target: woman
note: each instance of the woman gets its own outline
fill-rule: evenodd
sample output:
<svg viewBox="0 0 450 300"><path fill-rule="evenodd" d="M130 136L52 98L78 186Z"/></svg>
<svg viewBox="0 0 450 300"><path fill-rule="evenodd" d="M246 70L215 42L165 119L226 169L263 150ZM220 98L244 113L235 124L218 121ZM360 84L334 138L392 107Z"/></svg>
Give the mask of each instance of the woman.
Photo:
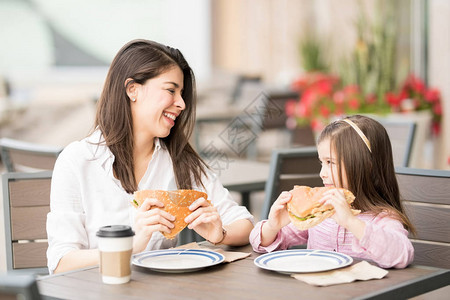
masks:
<svg viewBox="0 0 450 300"><path fill-rule="evenodd" d="M237 205L188 142L195 120L196 91L193 72L179 50L146 40L134 40L123 46L112 62L99 103L93 132L86 139L69 144L59 156L54 168L51 192L51 210L46 221L49 244L47 255L50 274L97 264L99 260L96 232L100 226L111 224L130 224L136 233L133 244L133 254L150 249L168 248L176 245L176 240L166 240L160 232L169 232L173 226L174 217L163 210L163 202L147 198L137 211L131 204L134 191L146 189L173 190L178 189L195 189L205 191L211 203L201 198L191 204L192 213L185 219L189 227L211 242L232 245L242 245L248 243L248 237L253 225L253 218L246 208Z"/></svg>

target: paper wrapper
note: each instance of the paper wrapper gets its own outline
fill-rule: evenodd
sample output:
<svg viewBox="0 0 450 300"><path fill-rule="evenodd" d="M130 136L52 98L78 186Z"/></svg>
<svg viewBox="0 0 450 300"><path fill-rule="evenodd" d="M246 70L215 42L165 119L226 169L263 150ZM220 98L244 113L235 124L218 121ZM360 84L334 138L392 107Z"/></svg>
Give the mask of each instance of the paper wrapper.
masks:
<svg viewBox="0 0 450 300"><path fill-rule="evenodd" d="M222 249L219 248L203 247L194 242L187 244L174 248L177 249L206 249L212 251L217 252L225 256L225 260L223 261L228 262L232 262L241 259L245 258L251 255L251 253L242 252L226 251Z"/></svg>
<svg viewBox="0 0 450 300"><path fill-rule="evenodd" d="M314 273L296 274L290 275L296 279L297 279L305 282L312 285L321 286L326 286L345 283L349 283L357 280L361 280L380 279L387 275L388 271L370 264L366 261L362 261L358 263L348 267L336 270L331 271Z"/></svg>

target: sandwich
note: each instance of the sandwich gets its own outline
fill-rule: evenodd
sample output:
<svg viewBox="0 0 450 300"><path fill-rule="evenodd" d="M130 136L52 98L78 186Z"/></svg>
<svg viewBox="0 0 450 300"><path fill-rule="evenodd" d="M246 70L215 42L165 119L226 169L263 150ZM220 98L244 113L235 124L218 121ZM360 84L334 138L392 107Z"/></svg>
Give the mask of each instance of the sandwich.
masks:
<svg viewBox="0 0 450 300"><path fill-rule="evenodd" d="M188 225L184 220L191 212L188 207L196 200L200 198L207 200L208 195L203 192L192 190L176 190L172 191L156 190L143 190L134 192L134 198L132 202L133 206L138 207L143 203L146 198L155 198L164 203L164 210L175 217L174 223L175 227L171 229L171 233L161 232L165 237L172 240L176 235Z"/></svg>
<svg viewBox="0 0 450 300"><path fill-rule="evenodd" d="M329 190L334 189L342 190L349 206L354 201L355 197L349 190L341 188L329 187L316 187L312 188L307 186L294 186L294 189L290 191L292 198L287 204L287 208L291 222L293 223L295 227L301 230L305 230L315 226L334 214L334 207L330 204L320 204L319 200L323 197L323 193ZM351 209L354 215L361 213L360 211Z"/></svg>

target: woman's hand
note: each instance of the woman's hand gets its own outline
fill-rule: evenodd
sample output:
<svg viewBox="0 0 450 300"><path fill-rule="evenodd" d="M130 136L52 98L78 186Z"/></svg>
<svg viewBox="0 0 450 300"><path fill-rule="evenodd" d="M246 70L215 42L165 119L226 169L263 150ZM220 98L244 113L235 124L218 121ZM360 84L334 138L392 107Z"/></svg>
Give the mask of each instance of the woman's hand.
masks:
<svg viewBox="0 0 450 300"><path fill-rule="evenodd" d="M363 236L365 228L365 223L356 217L353 213L350 207L345 198L344 191L336 189L332 189L325 192L322 197L319 201L323 204L329 204L333 206L336 212L330 217L336 221L336 223L345 228L351 232L359 239Z"/></svg>
<svg viewBox="0 0 450 300"><path fill-rule="evenodd" d="M170 233L172 228L174 227L173 221L175 220L175 217L163 210L164 204L159 200L152 198L147 198L137 210L133 230L136 232L133 240L133 253L139 253L145 249L153 233L159 231Z"/></svg>
<svg viewBox="0 0 450 300"><path fill-rule="evenodd" d="M222 222L219 214L216 208L209 203L205 198L200 198L191 204L189 209L193 212L185 218L185 222L189 224L188 227L190 229L194 229L197 233L210 242L215 243L222 241L223 237L222 226Z"/></svg>

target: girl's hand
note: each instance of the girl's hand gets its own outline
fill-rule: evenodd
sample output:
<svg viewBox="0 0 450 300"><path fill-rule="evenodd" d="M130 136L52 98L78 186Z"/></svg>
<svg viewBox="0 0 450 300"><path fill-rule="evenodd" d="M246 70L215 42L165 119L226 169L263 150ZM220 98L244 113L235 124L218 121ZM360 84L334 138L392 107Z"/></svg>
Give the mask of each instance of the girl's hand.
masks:
<svg viewBox="0 0 450 300"><path fill-rule="evenodd" d="M158 200L153 198L147 198L137 210L133 230L136 232L133 240L133 253L144 251L153 233L159 231L170 233L171 230L174 226L173 222L175 217L163 210L164 204Z"/></svg>
<svg viewBox="0 0 450 300"><path fill-rule="evenodd" d="M279 196L272 206L269 213L267 225L273 230L279 231L283 227L289 224L290 222L286 205L290 201L292 194L288 192L284 191Z"/></svg>
<svg viewBox="0 0 450 300"><path fill-rule="evenodd" d="M193 212L185 218L185 222L189 224L188 227L189 229L193 229L200 235L210 242L215 243L222 241L223 239L222 222L219 214L216 208L209 203L205 198L200 198L191 204L189 209Z"/></svg>
<svg viewBox="0 0 450 300"><path fill-rule="evenodd" d="M292 196L292 194L288 192L282 192L275 202L273 204L270 210L267 222L264 223L261 230L261 246L265 247L273 243L279 231L282 228L290 223L288 212L286 206L287 202L289 202Z"/></svg>
<svg viewBox="0 0 450 300"><path fill-rule="evenodd" d="M343 191L337 189L333 189L324 193L323 197L319 201L323 204L330 204L335 208L335 213L330 217L337 222L336 223L345 228L351 232L359 239L363 236L365 228L365 223L356 217L353 213L350 207L345 198Z"/></svg>

